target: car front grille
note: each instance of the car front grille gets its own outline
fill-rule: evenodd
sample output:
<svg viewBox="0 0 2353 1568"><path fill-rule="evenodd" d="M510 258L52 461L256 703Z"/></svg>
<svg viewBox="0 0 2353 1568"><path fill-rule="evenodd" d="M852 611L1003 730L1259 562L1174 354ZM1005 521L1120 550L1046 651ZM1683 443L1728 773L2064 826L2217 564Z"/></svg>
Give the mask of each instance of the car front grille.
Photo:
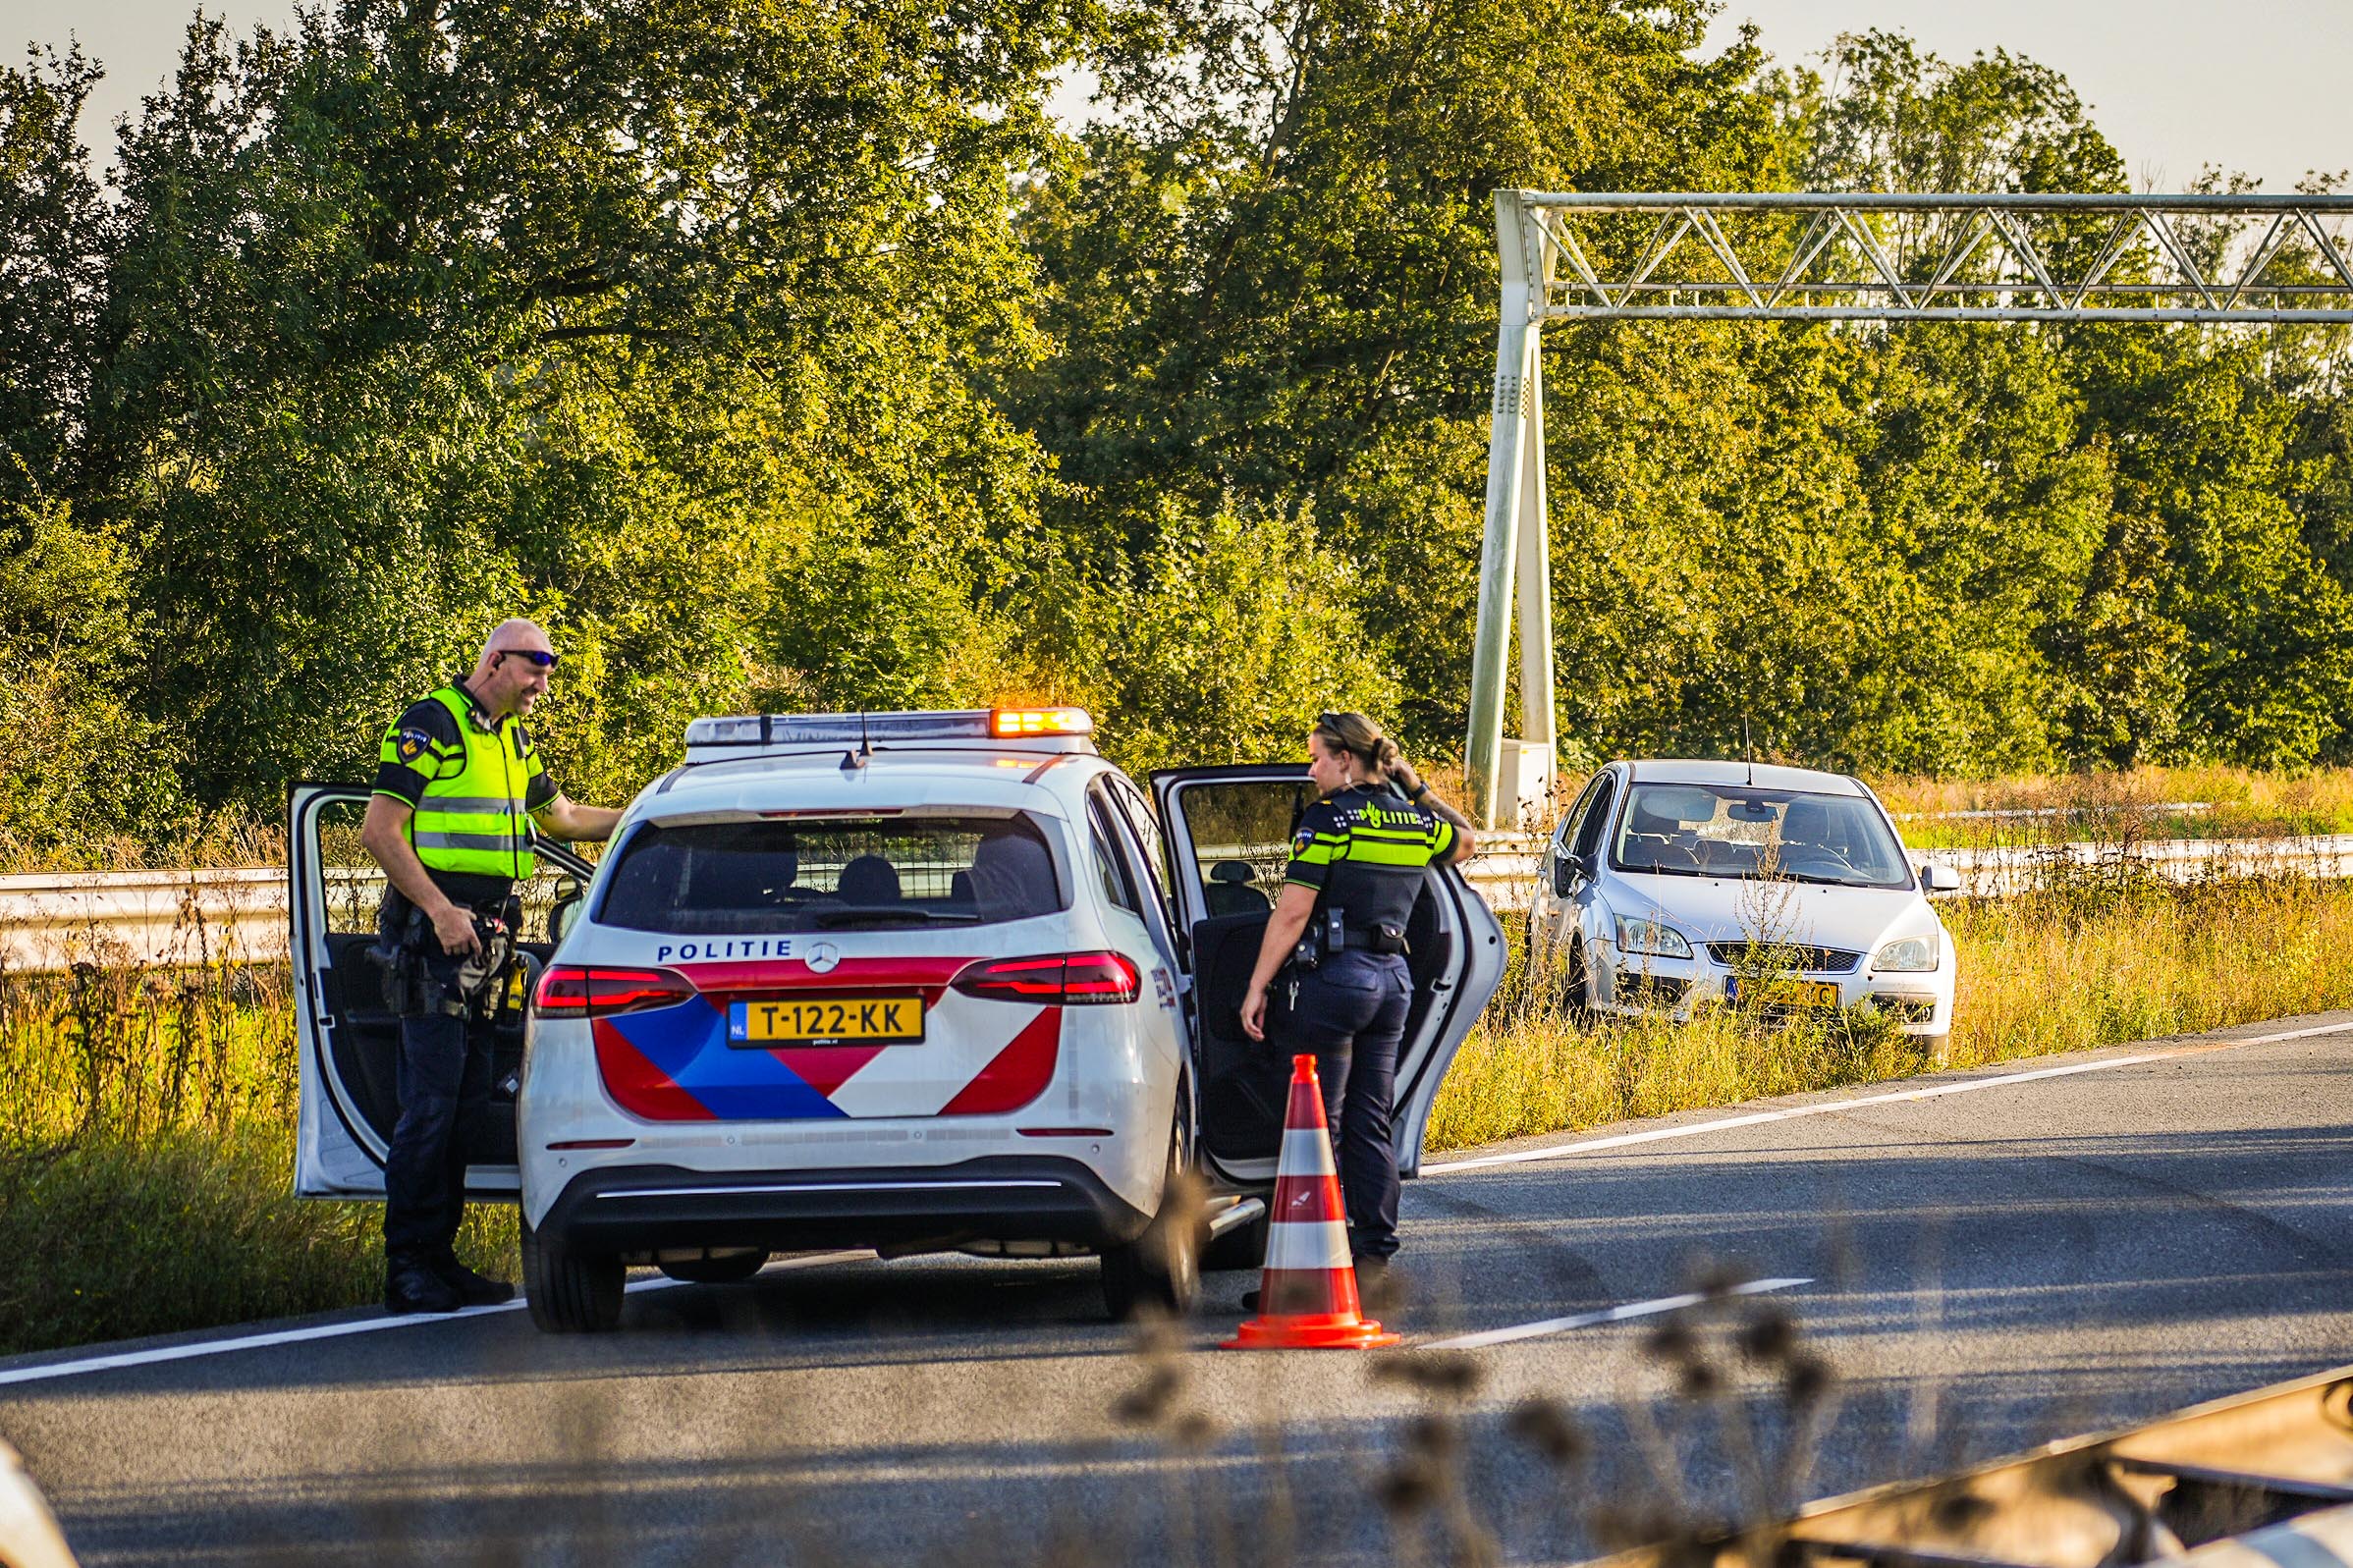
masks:
<svg viewBox="0 0 2353 1568"><path fill-rule="evenodd" d="M1625 1004L1649 1007L1673 1007L1681 1001L1691 984L1687 978L1627 972L1618 974L1615 983L1615 999Z"/></svg>
<svg viewBox="0 0 2353 1568"><path fill-rule="evenodd" d="M1707 950L1716 963L1734 969L1765 972L1850 973L1858 966L1863 955L1857 951L1802 945L1728 943L1709 943Z"/></svg>

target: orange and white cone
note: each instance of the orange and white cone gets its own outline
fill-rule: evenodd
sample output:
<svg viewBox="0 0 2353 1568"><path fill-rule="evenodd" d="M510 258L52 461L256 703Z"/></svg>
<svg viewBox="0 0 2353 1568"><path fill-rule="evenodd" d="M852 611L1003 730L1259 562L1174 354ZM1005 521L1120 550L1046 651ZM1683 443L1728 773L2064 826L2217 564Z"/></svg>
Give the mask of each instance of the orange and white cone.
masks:
<svg viewBox="0 0 2353 1568"><path fill-rule="evenodd" d="M1359 1297L1345 1231L1344 1214L1313 1054L1296 1054L1270 1219L1258 1317L1244 1323L1223 1348L1377 1348L1400 1344L1401 1337L1361 1317Z"/></svg>

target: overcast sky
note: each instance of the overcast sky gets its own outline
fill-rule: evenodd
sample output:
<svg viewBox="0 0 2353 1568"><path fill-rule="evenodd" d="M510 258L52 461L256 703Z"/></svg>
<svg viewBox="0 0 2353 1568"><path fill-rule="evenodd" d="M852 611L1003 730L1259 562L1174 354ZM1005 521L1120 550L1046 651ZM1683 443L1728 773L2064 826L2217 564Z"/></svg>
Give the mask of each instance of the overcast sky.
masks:
<svg viewBox="0 0 2353 1568"><path fill-rule="evenodd" d="M1730 37L1743 19L1758 22L1766 48L1785 62L1820 53L1837 33L1876 26L1907 31L1928 48L1952 60L2003 46L2057 68L2094 108L2096 121L2122 152L2138 187L2178 189L2208 162L2259 176L2268 189L2286 190L2308 170L2353 169L2353 96L2345 79L2353 61L2353 0L1729 0L1715 31L1718 41ZM156 87L172 64L192 5L186 0L0 0L0 38L64 45L71 33L109 68L86 130L91 142L110 148L112 120ZM293 6L280 0L208 0L235 27L287 21Z"/></svg>

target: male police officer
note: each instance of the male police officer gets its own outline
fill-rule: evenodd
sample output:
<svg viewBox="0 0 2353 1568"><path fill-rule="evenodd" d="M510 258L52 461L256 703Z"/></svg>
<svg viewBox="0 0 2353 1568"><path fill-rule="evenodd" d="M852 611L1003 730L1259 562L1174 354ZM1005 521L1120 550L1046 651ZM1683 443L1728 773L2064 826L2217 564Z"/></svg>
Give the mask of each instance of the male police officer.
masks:
<svg viewBox="0 0 2353 1568"><path fill-rule="evenodd" d="M1283 973L1286 1002L1275 1031L1290 1049L1315 1053L1328 1122L1336 1128L1350 1245L1360 1289L1371 1304L1384 1299L1388 1262L1395 1252L1400 1184L1393 1134L1395 1071L1411 997L1404 933L1430 864L1456 864L1473 853L1469 822L1435 796L1381 730L1359 712L1326 712L1308 737L1309 775L1318 795L1294 826L1290 862L1241 1005L1242 1028L1256 1041L1268 1035L1269 993Z"/></svg>
<svg viewBox="0 0 2353 1568"><path fill-rule="evenodd" d="M514 1288L461 1266L452 1246L463 1214L467 1144L489 1097L492 995L512 951L511 892L534 867L526 816L555 838L600 840L610 836L620 812L574 803L549 779L520 721L545 692L558 659L544 631L528 620L509 620L492 631L470 676L438 689L406 709L383 737L379 771L362 828L362 844L385 870L389 884L380 923L399 997L401 1051L396 1077L401 1111L386 1159L386 1305L392 1313L440 1312L509 1300Z"/></svg>

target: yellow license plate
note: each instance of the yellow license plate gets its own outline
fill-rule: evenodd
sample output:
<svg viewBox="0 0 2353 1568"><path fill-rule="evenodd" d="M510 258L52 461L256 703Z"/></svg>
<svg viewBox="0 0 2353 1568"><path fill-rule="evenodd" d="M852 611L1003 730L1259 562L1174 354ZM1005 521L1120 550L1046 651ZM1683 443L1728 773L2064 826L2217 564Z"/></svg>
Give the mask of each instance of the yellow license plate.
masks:
<svg viewBox="0 0 2353 1568"><path fill-rule="evenodd" d="M1745 1000L1754 1004L1794 1008L1834 1010L1840 1006L1839 987L1833 983L1783 979L1765 980L1746 987L1735 976L1727 985L1727 996L1735 1002Z"/></svg>
<svg viewBox="0 0 2353 1568"><path fill-rule="evenodd" d="M865 996L814 1000L735 1001L728 1008L729 1043L753 1047L844 1043L911 1043L923 1039L923 1005L919 996L879 997Z"/></svg>

